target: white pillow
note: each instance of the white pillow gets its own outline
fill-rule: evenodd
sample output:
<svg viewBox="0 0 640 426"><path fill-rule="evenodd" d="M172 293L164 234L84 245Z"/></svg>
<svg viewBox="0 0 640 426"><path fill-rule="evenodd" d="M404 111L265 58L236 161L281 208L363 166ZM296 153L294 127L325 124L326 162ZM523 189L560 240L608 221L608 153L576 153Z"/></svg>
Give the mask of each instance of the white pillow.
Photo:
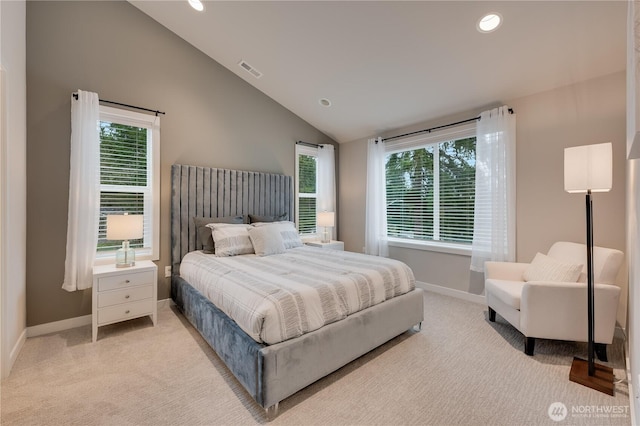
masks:
<svg viewBox="0 0 640 426"><path fill-rule="evenodd" d="M259 256L267 256L275 254L280 254L285 252L285 246L280 231L275 227L264 226L266 227L252 227L248 232L256 254Z"/></svg>
<svg viewBox="0 0 640 426"><path fill-rule="evenodd" d="M540 281L563 282L577 282L583 268L582 264L571 264L562 262L541 253L537 253L530 265L524 270L523 277L525 281Z"/></svg>
<svg viewBox="0 0 640 426"><path fill-rule="evenodd" d="M231 256L254 253L254 249L249 236L248 229L252 226L244 224L234 224L213 223L205 225L212 229L212 236L214 241L215 253L216 256Z"/></svg>
<svg viewBox="0 0 640 426"><path fill-rule="evenodd" d="M304 245L299 235L294 223L289 221L281 221L277 222L260 222L252 224L252 226L257 227L272 227L278 230L281 235L286 249L289 249L297 247L301 247Z"/></svg>

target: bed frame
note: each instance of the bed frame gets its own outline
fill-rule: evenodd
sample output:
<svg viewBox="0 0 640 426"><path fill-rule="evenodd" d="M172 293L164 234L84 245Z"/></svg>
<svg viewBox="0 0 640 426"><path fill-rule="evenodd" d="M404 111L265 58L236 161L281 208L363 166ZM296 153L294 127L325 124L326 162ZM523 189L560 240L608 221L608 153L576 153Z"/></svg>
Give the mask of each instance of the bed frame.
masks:
<svg viewBox="0 0 640 426"><path fill-rule="evenodd" d="M232 320L179 275L179 265L183 256L190 251L201 249L196 237L196 231L192 218L196 216L212 217L254 214L261 215L279 215L285 212L293 219L293 184L291 176L180 165L172 165L171 229L172 251L172 298L188 320L197 329L255 401L265 409L268 418L276 417L279 402L423 321L423 291L418 289L376 305L302 336L272 345L259 344L250 337Z"/></svg>

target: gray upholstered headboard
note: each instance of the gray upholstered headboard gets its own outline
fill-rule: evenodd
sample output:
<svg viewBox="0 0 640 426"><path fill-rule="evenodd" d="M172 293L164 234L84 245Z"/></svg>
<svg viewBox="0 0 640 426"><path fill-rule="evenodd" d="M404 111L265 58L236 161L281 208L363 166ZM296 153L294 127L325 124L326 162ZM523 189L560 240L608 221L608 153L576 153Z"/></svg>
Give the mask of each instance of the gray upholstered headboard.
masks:
<svg viewBox="0 0 640 426"><path fill-rule="evenodd" d="M175 164L172 168L171 229L171 260L173 271L178 272L182 257L188 252L202 248L198 242L196 232L192 218L196 216L213 217L254 214L259 215L278 215L287 212L290 220L294 218L293 180L291 176L257 172L200 167Z"/></svg>

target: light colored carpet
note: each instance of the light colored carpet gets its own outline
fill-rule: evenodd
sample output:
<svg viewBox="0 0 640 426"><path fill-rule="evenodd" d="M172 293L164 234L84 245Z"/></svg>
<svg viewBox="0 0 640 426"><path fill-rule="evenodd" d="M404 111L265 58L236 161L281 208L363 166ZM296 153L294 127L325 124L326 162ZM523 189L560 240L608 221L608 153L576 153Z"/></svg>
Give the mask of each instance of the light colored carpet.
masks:
<svg viewBox="0 0 640 426"><path fill-rule="evenodd" d="M488 323L486 307L433 293L426 293L423 331L404 334L283 401L280 405L280 414L271 424L317 425L484 424L630 424L629 400L626 383L617 384L615 398L568 381L569 369L573 356L585 356L586 344L540 340L536 342L536 356L528 357L522 351L522 336L499 317L497 323ZM148 317L101 328L98 343L91 344L91 326L28 339L9 378L1 383L1 425L240 425L266 423L265 411L253 402L206 343L175 308L168 306L160 309L158 325L153 327ZM622 342L609 348L610 364L618 377L624 378ZM563 402L569 415L560 423L550 420L548 409L553 402Z"/></svg>

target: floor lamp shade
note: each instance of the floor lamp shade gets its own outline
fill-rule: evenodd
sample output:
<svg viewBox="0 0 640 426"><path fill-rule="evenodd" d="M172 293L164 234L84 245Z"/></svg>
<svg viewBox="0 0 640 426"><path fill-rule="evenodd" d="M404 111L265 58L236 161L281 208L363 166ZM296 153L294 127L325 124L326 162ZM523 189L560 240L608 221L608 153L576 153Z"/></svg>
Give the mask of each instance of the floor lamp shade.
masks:
<svg viewBox="0 0 640 426"><path fill-rule="evenodd" d="M107 227L106 240L122 240L122 247L116 251L116 267L127 267L135 265L135 250L129 247L129 240L138 239L143 237L143 215L131 215L126 214L122 215L107 215Z"/></svg>
<svg viewBox="0 0 640 426"><path fill-rule="evenodd" d="M608 192L612 186L612 143L606 143L568 148L565 149L564 158L564 181L565 191L572 193L586 193L585 199L586 215L587 305L587 321L588 329L587 342L588 360L574 358L570 372L570 380L583 385L610 395L614 394L613 372L612 368L594 363L595 297L594 287L593 258L593 217L592 192Z"/></svg>
<svg viewBox="0 0 640 426"><path fill-rule="evenodd" d="M612 186L612 143L598 144L574 147L565 149L564 160L564 183L565 191L572 193L584 193L590 190L592 192L606 192L610 190Z"/></svg>

